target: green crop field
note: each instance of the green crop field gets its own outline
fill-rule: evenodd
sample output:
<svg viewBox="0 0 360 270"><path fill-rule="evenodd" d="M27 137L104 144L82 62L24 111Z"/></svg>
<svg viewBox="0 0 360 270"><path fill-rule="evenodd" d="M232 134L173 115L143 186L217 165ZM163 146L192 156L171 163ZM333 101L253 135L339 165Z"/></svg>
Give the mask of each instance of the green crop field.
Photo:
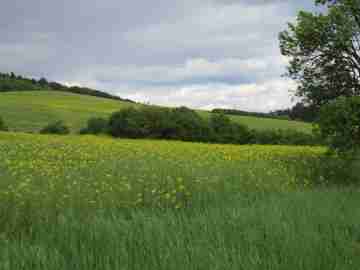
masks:
<svg viewBox="0 0 360 270"><path fill-rule="evenodd" d="M22 92L0 93L0 115L6 122L10 129L15 131L36 132L50 122L58 120L63 120L75 133L85 126L87 120L92 117L97 116L105 117L118 110L127 106L134 106L134 104L106 99L95 97L52 91L26 91ZM311 132L312 128L310 124L294 121L258 118L254 117L230 116L234 121L245 124L254 129L292 129L307 132ZM200 114L206 117L210 114L202 111Z"/></svg>
<svg viewBox="0 0 360 270"><path fill-rule="evenodd" d="M0 132L0 270L29 269L39 270L52 269L92 270L117 269L187 269L293 269L357 269L360 264L360 199L358 186L334 186L333 177L335 173L330 160L322 160L326 148L316 147L211 145L206 144L164 141L115 139L91 136L52 136Z"/></svg>

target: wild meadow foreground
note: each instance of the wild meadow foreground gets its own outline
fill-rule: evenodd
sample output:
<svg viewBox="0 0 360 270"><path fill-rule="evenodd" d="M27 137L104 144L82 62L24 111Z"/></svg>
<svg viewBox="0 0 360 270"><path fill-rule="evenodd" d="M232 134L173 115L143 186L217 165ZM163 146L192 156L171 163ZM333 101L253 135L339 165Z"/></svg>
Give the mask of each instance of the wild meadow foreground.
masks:
<svg viewBox="0 0 360 270"><path fill-rule="evenodd" d="M348 183L359 172L355 170L344 172L336 159L324 156L326 149L321 147L256 146L217 145L163 141L141 140L116 140L105 137L83 136L52 136L15 133L0 133L0 270L29 269L102 269L337 269L357 269L360 264L360 200L358 184Z"/></svg>

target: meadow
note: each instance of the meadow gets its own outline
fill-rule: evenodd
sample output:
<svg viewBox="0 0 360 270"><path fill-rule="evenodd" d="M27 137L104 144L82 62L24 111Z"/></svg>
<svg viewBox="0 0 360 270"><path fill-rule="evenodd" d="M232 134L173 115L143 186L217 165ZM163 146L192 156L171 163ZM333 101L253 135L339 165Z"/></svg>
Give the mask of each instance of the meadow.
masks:
<svg viewBox="0 0 360 270"><path fill-rule="evenodd" d="M37 132L52 121L63 120L71 129L75 133L85 126L88 119L92 117L107 117L112 113L128 106L142 106L142 105L89 96L53 91L25 91L21 92L15 92L1 93L0 112L1 117L6 121L10 129L14 131L31 132ZM311 124L294 121L237 116L230 116L233 121L244 124L253 129L267 130L268 129L290 129L310 133L312 129ZM202 116L209 117L209 113L204 111L198 111Z"/></svg>
<svg viewBox="0 0 360 270"><path fill-rule="evenodd" d="M191 143L168 141L113 139L105 137L85 136L53 136L18 133L0 133L0 270L27 269L190 269L357 269L360 264L360 230L359 189L357 185L345 185L343 179L338 184L336 171L329 157L323 157L327 149L320 147L270 146L252 145L243 146Z"/></svg>

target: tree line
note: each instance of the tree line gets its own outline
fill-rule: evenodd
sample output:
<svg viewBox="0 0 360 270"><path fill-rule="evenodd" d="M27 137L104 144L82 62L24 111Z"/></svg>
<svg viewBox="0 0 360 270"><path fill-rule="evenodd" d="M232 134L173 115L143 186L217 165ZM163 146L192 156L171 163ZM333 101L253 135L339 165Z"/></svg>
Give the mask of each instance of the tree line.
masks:
<svg viewBox="0 0 360 270"><path fill-rule="evenodd" d="M16 74L12 72L10 73L0 73L0 92L23 91L39 91L44 90L50 91L52 90L79 94L93 96L110 99L134 103L134 101L128 99L124 99L120 97L103 92L98 90L85 87L73 86L69 87L60 83L56 82L50 82L45 78L40 78L39 80L27 78Z"/></svg>
<svg viewBox="0 0 360 270"><path fill-rule="evenodd" d="M309 122L315 122L319 115L319 110L315 107L310 105L306 105L301 102L299 102L291 108L286 109L282 110L278 110L272 111L268 113L254 112L250 112L241 110L233 109L225 109L217 108L212 110L212 113L221 113L229 115L246 116L251 116L261 118L265 118L285 120L289 120Z"/></svg>
<svg viewBox="0 0 360 270"><path fill-rule="evenodd" d="M112 114L109 119L97 118L89 119L86 127L79 132L82 134L98 134L102 133L110 135L117 138L143 138L156 139L177 140L210 143L233 144L271 144L294 145L315 145L321 143L317 136L293 130L260 130L250 129L245 125L232 121L227 115L219 113L212 113L208 118L202 117L195 111L185 107L173 108L168 108L149 106L143 106L137 108L131 107L121 110Z"/></svg>

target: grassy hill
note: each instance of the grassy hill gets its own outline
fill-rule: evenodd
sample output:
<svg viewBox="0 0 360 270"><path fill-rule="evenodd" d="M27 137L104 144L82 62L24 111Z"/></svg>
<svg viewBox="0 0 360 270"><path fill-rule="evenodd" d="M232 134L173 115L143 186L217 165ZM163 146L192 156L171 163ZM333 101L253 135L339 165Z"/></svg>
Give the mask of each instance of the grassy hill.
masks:
<svg viewBox="0 0 360 270"><path fill-rule="evenodd" d="M63 92L51 91L25 91L23 92L12 92L0 93L0 116L4 119L11 130L17 131L36 132L50 122L58 120L63 120L68 124L74 133L83 127L88 119L96 116L105 117L109 115L113 112L128 106L142 106L137 104L114 100L96 97ZM293 129L305 132L311 132L311 125L306 123L294 121L261 118L240 116L230 116L235 121L244 124L254 129ZM200 111L199 113L205 117L209 116L209 112Z"/></svg>
<svg viewBox="0 0 360 270"><path fill-rule="evenodd" d="M88 118L96 116L105 117L115 111L128 106L137 106L131 103L96 97L53 91L28 91L26 92L9 92L0 94L0 114L6 122L11 130L20 131L33 132L37 131L43 127L48 123L57 120L63 120L73 131L77 131L84 126Z"/></svg>

